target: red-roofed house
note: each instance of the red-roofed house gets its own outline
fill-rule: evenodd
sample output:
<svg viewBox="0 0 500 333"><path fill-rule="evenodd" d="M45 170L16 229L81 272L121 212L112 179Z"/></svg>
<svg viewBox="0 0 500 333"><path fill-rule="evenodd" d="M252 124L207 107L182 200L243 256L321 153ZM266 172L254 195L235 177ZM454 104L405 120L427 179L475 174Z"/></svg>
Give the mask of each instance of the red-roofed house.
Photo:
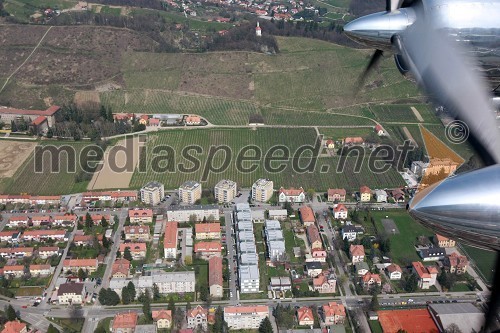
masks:
<svg viewBox="0 0 500 333"><path fill-rule="evenodd" d="M356 264L355 263L364 261L365 253L363 245L350 245L349 252L352 260L352 264Z"/></svg>
<svg viewBox="0 0 500 333"><path fill-rule="evenodd" d="M211 242L200 242L195 244L194 247L194 252L201 258L207 260L210 258L214 256L220 256L221 254L221 243L218 241L213 241Z"/></svg>
<svg viewBox="0 0 500 333"><path fill-rule="evenodd" d="M215 298L221 298L223 295L223 271L222 258L218 256L212 256L209 260L209 283L210 295Z"/></svg>
<svg viewBox="0 0 500 333"><path fill-rule="evenodd" d="M361 186L360 189L359 193L360 197L360 201L363 202L369 202L371 199L371 190L369 187L365 186Z"/></svg>
<svg viewBox="0 0 500 333"><path fill-rule="evenodd" d="M42 259L46 259L54 255L58 255L59 253L59 247L54 246L52 247L42 247L38 248L38 256Z"/></svg>
<svg viewBox="0 0 500 333"><path fill-rule="evenodd" d="M377 124L374 129L376 134L379 136L383 136L385 133L383 127L379 124Z"/></svg>
<svg viewBox="0 0 500 333"><path fill-rule="evenodd" d="M335 293L336 289L336 282L337 280L335 275L333 272L327 273L329 272L325 272L318 275L319 276L313 278L313 287L315 291L319 291L319 293Z"/></svg>
<svg viewBox="0 0 500 333"><path fill-rule="evenodd" d="M65 259L63 263L63 270L64 272L69 271L76 273L80 268L89 272L93 272L97 270L98 266L98 260L96 259Z"/></svg>
<svg viewBox="0 0 500 333"><path fill-rule="evenodd" d="M444 248L446 248L455 247L456 243L454 240L443 236L439 234L435 234L434 239L435 244L439 247Z"/></svg>
<svg viewBox="0 0 500 333"><path fill-rule="evenodd" d="M125 226L124 229L125 236L125 240L136 241L149 241L151 237L150 233L150 229L149 226Z"/></svg>
<svg viewBox="0 0 500 333"><path fill-rule="evenodd" d="M116 259L112 266L112 274L111 274L113 278L126 278L130 277L130 263L127 259L121 258L120 259Z"/></svg>
<svg viewBox="0 0 500 333"><path fill-rule="evenodd" d="M453 252L453 253L447 256L444 261L444 264L447 269L450 273L455 273L459 275L465 273L467 269L468 264L468 260L466 256L460 255L456 252Z"/></svg>
<svg viewBox="0 0 500 333"><path fill-rule="evenodd" d="M364 139L361 137L346 137L344 140L344 145L351 145L362 144L364 143Z"/></svg>
<svg viewBox="0 0 500 333"><path fill-rule="evenodd" d="M149 126L159 126L160 124L160 119L156 118L150 118L149 121Z"/></svg>
<svg viewBox="0 0 500 333"><path fill-rule="evenodd" d="M322 306L322 317L326 325L343 324L346 316L346 313L344 305L334 302L330 302Z"/></svg>
<svg viewBox="0 0 500 333"><path fill-rule="evenodd" d="M28 332L26 324L21 322L17 320L13 321L9 321L5 323L4 328L1 332L2 333L26 333Z"/></svg>
<svg viewBox="0 0 500 333"><path fill-rule="evenodd" d="M345 205L341 204L337 204L334 209L334 218L337 219L347 219L348 215L348 210Z"/></svg>
<svg viewBox="0 0 500 333"><path fill-rule="evenodd" d="M32 121L31 126L33 130L34 133L38 135L46 134L48 130L48 126L47 117L43 116L38 116Z"/></svg>
<svg viewBox="0 0 500 333"><path fill-rule="evenodd" d="M129 312L125 313L120 313L116 314L112 322L111 327L111 331L114 333L134 333L135 329L137 325L138 315L136 312Z"/></svg>
<svg viewBox="0 0 500 333"><path fill-rule="evenodd" d="M201 124L201 118L198 116L192 115L185 117L185 124L189 126L196 126Z"/></svg>
<svg viewBox="0 0 500 333"><path fill-rule="evenodd" d="M88 246L93 244L94 239L94 235L75 235L73 239L74 244L77 246Z"/></svg>
<svg viewBox="0 0 500 333"><path fill-rule="evenodd" d="M37 265L33 265L33 264L29 266L29 269L30 273L33 277L38 276L49 276L51 273L51 266L47 264Z"/></svg>
<svg viewBox="0 0 500 333"><path fill-rule="evenodd" d="M293 203L301 203L305 201L305 194L303 188L301 187L297 189L293 188L286 189L282 187L281 187L279 191L279 195L278 198L280 203L290 202Z"/></svg>
<svg viewBox="0 0 500 333"><path fill-rule="evenodd" d="M152 209L132 209L128 211L129 215L130 223L137 224L152 223L153 221L153 213Z"/></svg>
<svg viewBox="0 0 500 333"><path fill-rule="evenodd" d="M7 226L11 228L26 227L27 227L29 223L29 219L28 216L11 216L8 221Z"/></svg>
<svg viewBox="0 0 500 333"><path fill-rule="evenodd" d="M400 280L402 277L402 270L400 266L396 264L391 264L385 268L390 280Z"/></svg>
<svg viewBox="0 0 500 333"><path fill-rule="evenodd" d="M327 193L329 202L333 202L337 201L341 202L345 201L346 195L346 190L344 189L328 189Z"/></svg>
<svg viewBox="0 0 500 333"><path fill-rule="evenodd" d="M15 121L22 117L32 122L41 116L45 116L49 127L54 126L55 122L55 117L56 113L60 110L60 107L54 105L45 110L26 110L18 109L7 107L0 107L0 115L3 122L8 123Z"/></svg>
<svg viewBox="0 0 500 333"><path fill-rule="evenodd" d="M23 276L25 271L25 267L22 265L5 265L3 268L3 275L6 276L13 276L18 278Z"/></svg>
<svg viewBox="0 0 500 333"><path fill-rule="evenodd" d="M73 226L76 221L78 221L78 216L74 214L66 214L64 215L57 215L53 217L52 221L54 225L63 226L61 225L68 226Z"/></svg>
<svg viewBox="0 0 500 333"><path fill-rule="evenodd" d="M362 278L362 282L363 286L365 289L369 289L375 286L381 286L382 281L380 276L379 274L375 274L368 272Z"/></svg>
<svg viewBox="0 0 500 333"><path fill-rule="evenodd" d="M220 239L221 237L221 230L220 223L218 222L214 222L212 223L196 223L195 226L195 238L200 240L211 239Z"/></svg>
<svg viewBox="0 0 500 333"><path fill-rule="evenodd" d="M156 324L157 329L167 329L171 327L172 321L172 317L171 310L153 310L152 313L153 320Z"/></svg>
<svg viewBox="0 0 500 333"><path fill-rule="evenodd" d="M298 309L296 314L298 323L301 326L310 326L314 325L314 317L311 308L303 306Z"/></svg>
<svg viewBox="0 0 500 333"><path fill-rule="evenodd" d="M143 125L147 126L149 121L149 116L147 115L141 115L139 119L139 123Z"/></svg>
<svg viewBox="0 0 500 333"><path fill-rule="evenodd" d="M321 238L318 230L316 226L314 225L309 225L307 228L307 235L308 239L311 249L323 249L323 246Z"/></svg>
<svg viewBox="0 0 500 333"><path fill-rule="evenodd" d="M51 220L50 216L35 216L31 218L32 225L35 227L44 226L46 226L51 225Z"/></svg>
<svg viewBox="0 0 500 333"><path fill-rule="evenodd" d="M1 242L5 242L12 243L17 242L20 236L20 232L16 231L1 231L0 234L0 240Z"/></svg>
<svg viewBox="0 0 500 333"><path fill-rule="evenodd" d="M422 289L428 289L436 283L436 279L438 271L437 271L436 267L432 266L425 266L420 262L412 262L412 268L413 272L417 274L418 280L418 287Z"/></svg>
<svg viewBox="0 0 500 333"><path fill-rule="evenodd" d="M335 142L333 140L329 139L325 142L325 147L329 149L334 149L335 147Z"/></svg>
<svg viewBox="0 0 500 333"><path fill-rule="evenodd" d="M145 258L146 257L146 253L147 247L145 243L121 243L119 249L122 255L124 253L126 248L128 247L134 260L140 260Z"/></svg>
<svg viewBox="0 0 500 333"><path fill-rule="evenodd" d="M174 259L177 257L178 239L178 229L177 222L167 222L165 227L164 242L164 257L170 259Z"/></svg>
<svg viewBox="0 0 500 333"><path fill-rule="evenodd" d="M198 306L188 311L186 315L187 317L187 327L195 329L200 326L205 330L207 329L208 325L208 311L201 306L199 304Z"/></svg>
<svg viewBox="0 0 500 333"><path fill-rule="evenodd" d="M314 225L315 221L315 216L313 211L311 207L306 206L304 207L299 208L299 212L301 220L304 226Z"/></svg>
<svg viewBox="0 0 500 333"><path fill-rule="evenodd" d="M53 229L49 230L29 230L24 232L21 238L25 241L37 241L35 242L43 241L49 239L57 240L58 241L65 240L65 238L67 231L65 230L56 230Z"/></svg>

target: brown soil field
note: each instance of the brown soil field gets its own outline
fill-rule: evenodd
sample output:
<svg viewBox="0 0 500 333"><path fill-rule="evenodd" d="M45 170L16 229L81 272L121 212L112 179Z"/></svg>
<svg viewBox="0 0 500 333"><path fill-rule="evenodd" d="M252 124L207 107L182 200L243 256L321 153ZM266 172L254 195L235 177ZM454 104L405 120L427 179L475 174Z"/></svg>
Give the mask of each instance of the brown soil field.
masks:
<svg viewBox="0 0 500 333"><path fill-rule="evenodd" d="M34 142L24 142L14 141L0 140L0 178L5 178L13 176L17 170L30 155L37 144Z"/></svg>

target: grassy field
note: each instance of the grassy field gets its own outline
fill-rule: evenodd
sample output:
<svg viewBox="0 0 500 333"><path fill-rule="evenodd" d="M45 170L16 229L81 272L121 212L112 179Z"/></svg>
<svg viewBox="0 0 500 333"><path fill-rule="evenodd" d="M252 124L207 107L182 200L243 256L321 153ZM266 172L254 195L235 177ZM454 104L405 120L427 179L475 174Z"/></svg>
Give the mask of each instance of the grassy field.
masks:
<svg viewBox="0 0 500 333"><path fill-rule="evenodd" d="M5 10L7 10L10 14L15 16L18 19L23 22L29 22L29 16L35 13L37 10L50 8L55 9L65 9L70 8L76 5L78 1L74 0L44 0L40 1L34 0L6 0L4 3Z"/></svg>
<svg viewBox="0 0 500 333"><path fill-rule="evenodd" d="M35 157L33 153L16 172L12 178L5 180L2 184L3 188L1 192L14 194L27 193L45 195L54 195L81 192L86 190L88 181L75 183L75 173L68 171L68 160L65 154L61 154L60 163L60 172L52 173L50 166L51 162L49 154L44 154L43 163L43 172L39 173L35 172ZM52 142L55 146L66 145L75 148L76 156L78 157L82 149L88 145L85 143L63 143ZM77 162L76 171L81 171L81 166Z"/></svg>
<svg viewBox="0 0 500 333"><path fill-rule="evenodd" d="M370 110L377 120L384 122L402 122L419 123L419 121L414 114L410 107L410 106L414 106L419 112L422 117L426 123L436 123L440 124L439 118L431 111L429 106L424 104L420 104L416 105L374 105L370 106Z"/></svg>
<svg viewBox="0 0 500 333"><path fill-rule="evenodd" d="M368 322L372 333L383 333L383 330L378 320L369 320Z"/></svg>
<svg viewBox="0 0 500 333"><path fill-rule="evenodd" d="M389 210L385 211L372 211L371 214L375 218L377 229L379 232L384 230L381 219L386 217L393 219L399 231L399 234L390 235L391 245L391 254L394 261L400 264L406 264L412 261L419 261L420 259L414 247L417 237L422 235L427 236L433 235L433 232L419 224L411 218L405 210Z"/></svg>
<svg viewBox="0 0 500 333"><path fill-rule="evenodd" d="M464 245L460 247L465 251L467 256L473 261L480 272L479 273L483 276L487 283L491 283L493 276L493 270L495 265L496 253L494 252L484 250Z"/></svg>
<svg viewBox="0 0 500 333"><path fill-rule="evenodd" d="M171 130L151 135L148 144L148 152L146 162L146 172L142 173L136 171L131 182L131 187L136 188L151 180L157 180L164 183L166 188L176 188L185 180L201 180L204 172L210 147L225 144L230 146L231 156L227 170L223 174L209 173L204 186L212 186L222 178L227 178L237 182L239 186L248 187L258 178L265 177L272 179L277 186L301 186L305 188L314 188L318 190L325 190L329 187L336 186L354 190L363 184L376 188L391 187L402 185L402 179L398 173L392 169L375 177L368 169L368 164L365 159L359 174L354 172L355 158L348 158L343 173L336 173L340 158L318 158L314 172L302 172L292 169L292 161L270 164L274 169L280 164L286 166L282 172L273 172L264 168L263 158L271 146L278 145L285 145L290 151L292 157L299 147L306 144L312 145L316 137L314 129L310 128L259 128L255 130L249 129L225 129ZM249 145L255 145L261 149L262 157L256 164L256 169L251 172L238 172L236 160L241 149ZM158 159L152 152L154 147L160 145L170 145L175 153L174 169L156 173L151 170L154 161ZM180 173L179 163L188 168L194 166L179 154L187 144L201 146L202 152L198 155L192 155L199 158L201 165L195 170ZM304 153L298 163L302 168L309 163L311 154ZM220 166L224 158L224 152L214 155L213 165ZM245 163L243 167L248 168L251 164Z"/></svg>

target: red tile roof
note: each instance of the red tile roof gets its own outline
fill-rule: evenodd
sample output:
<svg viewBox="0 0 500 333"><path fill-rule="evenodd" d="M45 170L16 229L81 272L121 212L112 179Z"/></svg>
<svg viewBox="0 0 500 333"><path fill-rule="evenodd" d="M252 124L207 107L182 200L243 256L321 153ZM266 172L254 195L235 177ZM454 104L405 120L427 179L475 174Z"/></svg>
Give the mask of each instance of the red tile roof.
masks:
<svg viewBox="0 0 500 333"><path fill-rule="evenodd" d="M334 212L343 212L347 211L347 207L346 209L345 205L341 204L339 204L334 208Z"/></svg>
<svg viewBox="0 0 500 333"><path fill-rule="evenodd" d="M97 259L65 259L63 263L64 267L97 267L98 263Z"/></svg>
<svg viewBox="0 0 500 333"><path fill-rule="evenodd" d="M214 241L210 242L202 242L196 243L194 247L194 251L195 253L202 252L221 252L221 243L217 241Z"/></svg>
<svg viewBox="0 0 500 333"><path fill-rule="evenodd" d="M371 280L372 279L377 283L381 283L381 278L379 274L375 274L368 272L362 278L363 282L365 282L365 283Z"/></svg>
<svg viewBox="0 0 500 333"><path fill-rule="evenodd" d="M352 256L364 256L365 254L364 248L363 245L350 245L349 251Z"/></svg>
<svg viewBox="0 0 500 333"><path fill-rule="evenodd" d="M132 253L137 252L141 252L146 251L146 244L144 243L121 243L119 248L120 252L122 252L123 253L127 247L129 247L131 252Z"/></svg>
<svg viewBox="0 0 500 333"><path fill-rule="evenodd" d="M345 196L346 194L346 190L344 189L328 189L328 196L332 196L336 195Z"/></svg>
<svg viewBox="0 0 500 333"><path fill-rule="evenodd" d="M123 273L121 274L127 275L129 274L130 266L130 262L126 259L122 258L120 259L116 259L112 266L112 275L116 274L117 273Z"/></svg>
<svg viewBox="0 0 500 333"><path fill-rule="evenodd" d="M360 193L367 193L371 194L371 191L369 187L365 186L361 186L360 189Z"/></svg>
<svg viewBox="0 0 500 333"><path fill-rule="evenodd" d="M302 222L308 222L313 223L315 222L315 218L314 213L311 207L305 206L306 207L301 207L299 210Z"/></svg>
<svg viewBox="0 0 500 333"><path fill-rule="evenodd" d="M153 311L152 312L152 317L154 321L157 321L161 319L166 319L170 321L171 323L172 319L171 310L155 310Z"/></svg>
<svg viewBox="0 0 500 333"><path fill-rule="evenodd" d="M125 226L124 229L125 234L149 234L150 232L150 230L148 226Z"/></svg>
<svg viewBox="0 0 500 333"><path fill-rule="evenodd" d="M220 223L218 222L214 222L216 223L196 223L195 226L195 232L196 234L201 233L211 233L220 232L221 230Z"/></svg>
<svg viewBox="0 0 500 333"><path fill-rule="evenodd" d="M43 110L29 110L19 109L7 107L0 107L0 114L11 114L30 115L47 116L51 116L58 111L59 111L60 107L58 106L53 105L48 108L49 109Z"/></svg>
<svg viewBox="0 0 500 333"><path fill-rule="evenodd" d="M301 187L297 189L293 188L286 189L282 187L281 187L279 191L280 194L283 193L287 196L297 196L304 192L303 188Z"/></svg>
<svg viewBox="0 0 500 333"><path fill-rule="evenodd" d="M131 218L135 218L140 217L138 218L145 217L151 217L153 216L153 212L152 209L133 209L128 211L130 219Z"/></svg>
<svg viewBox="0 0 500 333"><path fill-rule="evenodd" d="M269 307L264 305L256 305L254 306L227 306L224 308L224 312L227 313L237 314L240 313L260 313L264 312L268 313L269 311Z"/></svg>
<svg viewBox="0 0 500 333"><path fill-rule="evenodd" d="M209 286L216 285L224 286L223 285L223 274L222 269L223 267L222 262L222 258L217 256L215 256L209 259Z"/></svg>
<svg viewBox="0 0 500 333"><path fill-rule="evenodd" d="M188 317L194 318L200 315L203 316L207 316L208 312L207 310L202 307L203 306L198 305L198 306L188 311L187 316Z"/></svg>
<svg viewBox="0 0 500 333"><path fill-rule="evenodd" d="M420 262L412 262L412 264L413 268L419 277L419 278L423 279L424 278L431 278L431 274L437 274L437 270L435 267L431 266L427 267L425 266Z"/></svg>
<svg viewBox="0 0 500 333"><path fill-rule="evenodd" d="M18 320L14 321L10 321L6 323L5 322L4 329L0 332L3 333L18 333L26 329L27 324L18 321Z"/></svg>
<svg viewBox="0 0 500 333"><path fill-rule="evenodd" d="M311 309L308 307L302 306L304 307L300 307L297 311L297 318L299 323L301 323L303 321L310 321L314 320L314 317Z"/></svg>
<svg viewBox="0 0 500 333"><path fill-rule="evenodd" d="M178 238L178 229L177 222L167 222L165 227L164 242L164 249L177 248Z"/></svg>
<svg viewBox="0 0 500 333"><path fill-rule="evenodd" d="M48 119L44 116L39 116L33 120L32 124L36 126L40 125L41 124L47 120Z"/></svg>
<svg viewBox="0 0 500 333"><path fill-rule="evenodd" d="M386 270L390 273L397 272L401 272L402 274L402 270L400 266L396 264L392 264L388 266L387 265Z"/></svg>
<svg viewBox="0 0 500 333"><path fill-rule="evenodd" d="M129 312L127 313L120 313L115 315L112 326L114 330L118 329L122 329L129 328L135 329L137 322L138 318L138 314L134 312Z"/></svg>
<svg viewBox="0 0 500 333"><path fill-rule="evenodd" d="M354 143L352 144L363 143L364 141L365 140L361 137L347 137L344 139L344 143L347 144Z"/></svg>
<svg viewBox="0 0 500 333"><path fill-rule="evenodd" d="M309 225L307 228L307 232L309 240L311 244L318 242L320 242L320 244L322 244L320 235L318 230L316 226L314 225Z"/></svg>
<svg viewBox="0 0 500 333"><path fill-rule="evenodd" d="M346 314L344 305L334 302L330 302L324 305L323 306L323 311L326 317L341 316L345 316Z"/></svg>

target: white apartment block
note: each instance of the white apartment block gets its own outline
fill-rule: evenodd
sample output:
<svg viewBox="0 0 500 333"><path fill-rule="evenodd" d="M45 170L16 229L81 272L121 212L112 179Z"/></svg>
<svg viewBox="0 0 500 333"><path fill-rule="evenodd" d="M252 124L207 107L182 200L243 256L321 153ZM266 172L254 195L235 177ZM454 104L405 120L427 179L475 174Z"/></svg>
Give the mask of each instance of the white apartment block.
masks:
<svg viewBox="0 0 500 333"><path fill-rule="evenodd" d="M178 192L179 198L182 203L185 203L193 205L198 199L201 199L202 189L202 188L201 184L195 181L186 181L186 182L182 184L179 188Z"/></svg>
<svg viewBox="0 0 500 333"><path fill-rule="evenodd" d="M164 186L163 184L155 181L153 181L148 183L143 187L142 187L140 191L141 199L142 202L151 205L156 205L160 203L164 198L165 197Z"/></svg>
<svg viewBox="0 0 500 333"><path fill-rule="evenodd" d="M148 287L151 291L155 283L159 290L160 294L183 293L195 292L195 271L183 272L171 272L155 271L149 276L140 276L135 284L138 290L137 295L141 291L145 291Z"/></svg>
<svg viewBox="0 0 500 333"><path fill-rule="evenodd" d="M240 293L256 293L260 291L260 277L259 273L258 264L254 264L252 265L240 265L239 270Z"/></svg>
<svg viewBox="0 0 500 333"><path fill-rule="evenodd" d="M83 283L65 283L60 285L58 291L57 290L58 300L59 304L65 305L72 304L81 304L83 301L83 297L85 290Z"/></svg>
<svg viewBox="0 0 500 333"><path fill-rule="evenodd" d="M252 329L258 329L261 323L265 318L269 316L269 307L265 305L258 305L254 306L228 306L224 308L224 319L227 323L229 328L233 330Z"/></svg>
<svg viewBox="0 0 500 333"><path fill-rule="evenodd" d="M259 202L265 202L269 201L273 194L274 190L274 186L273 181L266 179L258 179L252 186L252 200Z"/></svg>
<svg viewBox="0 0 500 333"><path fill-rule="evenodd" d="M171 207L167 212L167 222L188 222L191 216L195 216L197 221L203 221L204 218L208 220L218 221L220 217L219 212L219 207L216 205L198 205L194 206L181 206Z"/></svg>
<svg viewBox="0 0 500 333"><path fill-rule="evenodd" d="M214 192L215 199L220 203L224 203L230 202L233 200L237 193L237 186L236 182L229 180L221 180L215 185Z"/></svg>

